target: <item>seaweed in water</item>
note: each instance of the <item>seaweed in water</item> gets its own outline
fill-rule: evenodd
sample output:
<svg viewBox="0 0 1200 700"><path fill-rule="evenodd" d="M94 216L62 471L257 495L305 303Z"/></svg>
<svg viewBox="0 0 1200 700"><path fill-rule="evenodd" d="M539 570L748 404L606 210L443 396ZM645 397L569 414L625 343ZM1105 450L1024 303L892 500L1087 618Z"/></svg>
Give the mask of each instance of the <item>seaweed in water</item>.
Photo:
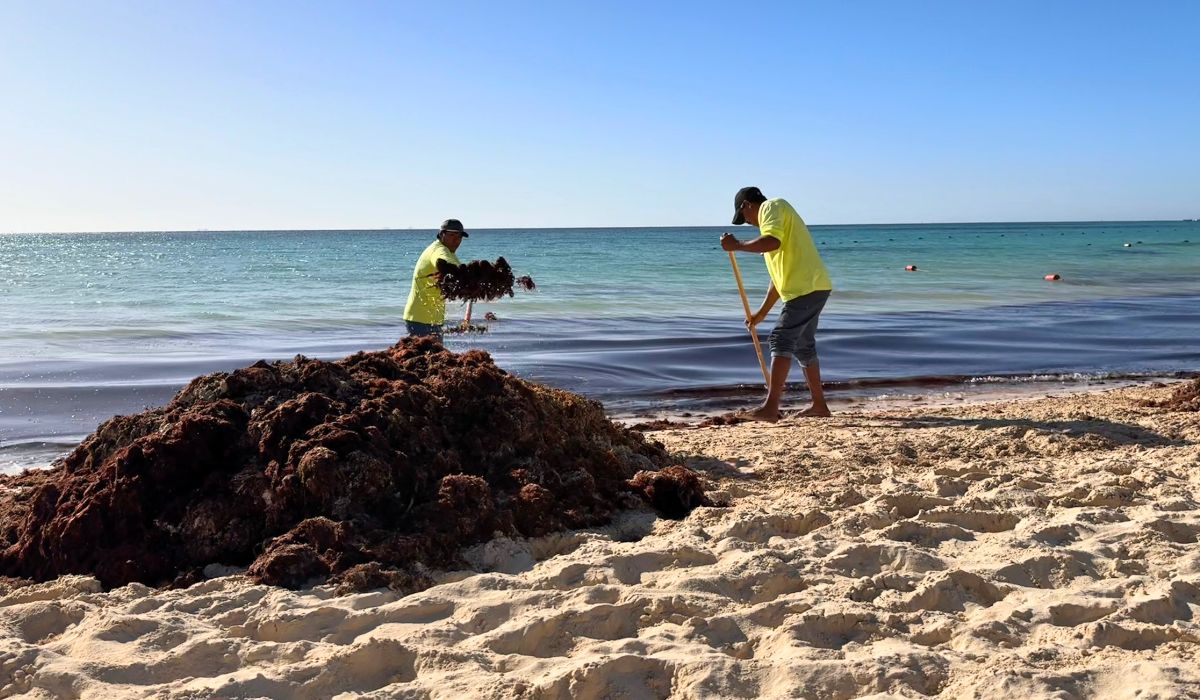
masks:
<svg viewBox="0 0 1200 700"><path fill-rule="evenodd" d="M463 323L455 326L446 326L443 330L443 334L480 334L488 332L488 327L484 325L479 325Z"/></svg>
<svg viewBox="0 0 1200 700"><path fill-rule="evenodd" d="M696 506L709 504L694 473L675 466L661 445L609 421L598 403L570 393L523 381L498 368L486 352L450 353L432 338L409 338L384 351L359 353L331 363L299 356L290 362L265 363L194 379L164 407L106 421L74 451L50 469L0 477L0 575L45 581L63 574L92 574L107 588L131 582L185 585L200 579L206 564L244 566L257 581L290 587L326 579L344 591L386 586L408 591L428 586L427 567L461 566L461 549L500 534L535 537L557 530L592 526L609 521L616 510L650 503L666 517L681 517Z"/></svg>
<svg viewBox="0 0 1200 700"><path fill-rule="evenodd" d="M656 419L638 423L629 426L630 429L641 432L647 432L676 429L691 428L692 426L685 422L679 422L666 419Z"/></svg>
<svg viewBox="0 0 1200 700"><path fill-rule="evenodd" d="M438 260L437 265L438 278L437 285L444 298L448 300L479 301L493 301L506 296L514 296L514 287L518 286L527 291L533 290L537 287L530 276L515 277L510 264L501 256L493 263L486 260L476 260L459 266L444 260Z"/></svg>

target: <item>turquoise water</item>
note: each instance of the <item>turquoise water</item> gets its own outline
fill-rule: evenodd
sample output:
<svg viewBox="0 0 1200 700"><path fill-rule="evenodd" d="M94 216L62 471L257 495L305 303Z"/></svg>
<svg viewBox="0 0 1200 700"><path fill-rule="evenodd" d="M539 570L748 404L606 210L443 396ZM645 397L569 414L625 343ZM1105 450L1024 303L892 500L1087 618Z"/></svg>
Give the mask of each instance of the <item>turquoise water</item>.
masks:
<svg viewBox="0 0 1200 700"><path fill-rule="evenodd" d="M61 449L111 415L161 403L195 374L301 353L327 358L393 343L403 332L402 313L414 260L433 237L430 231L328 231L0 235L0 451L36 444ZM826 377L839 386L952 376L958 380L1051 373L1085 376L1197 370L1200 286L1200 223L1195 222L813 226L813 235L837 287L823 318L819 339ZM450 339L451 348L482 347L517 374L593 395L617 411L660 406L686 408L691 397L712 396L761 383L728 260L716 242L724 229L749 238L753 228L474 230L458 253L464 259L506 256L518 274L533 275L539 290L475 308L476 319L491 310L501 318L486 335ZM738 255L754 307L767 287L765 269L757 255ZM461 318L462 307L451 305L450 318ZM1063 276L1058 283L1043 280L1051 272Z"/></svg>
<svg viewBox="0 0 1200 700"><path fill-rule="evenodd" d="M0 356L12 358L42 353L44 343L73 355L81 343L122 338L162 339L209 332L331 330L391 323L402 313L413 260L431 239L430 231L257 232L18 235L0 236L0 326L6 329ZM1200 225L1192 221L1106 224L1006 224L813 227L814 237L836 281L838 314L950 310L996 305L1170 294L1195 291L1200 261ZM463 258L508 257L518 272L534 275L542 290L479 308L522 319L714 315L741 311L726 255L716 246L720 228L675 229L478 230L463 244ZM766 271L757 256L738 256L754 301L766 287ZM1047 273L1060 273L1065 281L1048 285L1042 278ZM753 228L734 229L744 237L754 234ZM918 265L918 273L905 272L905 265Z"/></svg>

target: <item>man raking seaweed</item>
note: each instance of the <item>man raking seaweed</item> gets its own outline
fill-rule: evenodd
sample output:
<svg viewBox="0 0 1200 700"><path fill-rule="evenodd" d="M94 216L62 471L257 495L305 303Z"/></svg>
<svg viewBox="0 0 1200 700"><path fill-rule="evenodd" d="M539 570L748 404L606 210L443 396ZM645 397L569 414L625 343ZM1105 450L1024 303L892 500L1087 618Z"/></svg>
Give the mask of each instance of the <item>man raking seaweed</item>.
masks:
<svg viewBox="0 0 1200 700"><path fill-rule="evenodd" d="M768 200L757 187L744 187L735 195L733 225L748 223L759 228L760 237L744 243L729 233L724 233L720 240L722 248L730 253L738 251L762 254L772 283L758 312L748 314L749 304L744 302L747 313L746 323L757 347L758 341L755 327L766 318L776 301L783 299L784 305L776 325L769 337L771 364L768 378L768 394L761 407L741 415L747 419L774 422L780 419L780 406L792 360L796 359L803 369L812 398L812 405L798 414L802 416L829 416L830 412L824 397L816 348L815 337L819 316L829 297L832 287L829 276L803 220L786 200L778 198ZM731 256L736 277L740 278L735 259Z"/></svg>

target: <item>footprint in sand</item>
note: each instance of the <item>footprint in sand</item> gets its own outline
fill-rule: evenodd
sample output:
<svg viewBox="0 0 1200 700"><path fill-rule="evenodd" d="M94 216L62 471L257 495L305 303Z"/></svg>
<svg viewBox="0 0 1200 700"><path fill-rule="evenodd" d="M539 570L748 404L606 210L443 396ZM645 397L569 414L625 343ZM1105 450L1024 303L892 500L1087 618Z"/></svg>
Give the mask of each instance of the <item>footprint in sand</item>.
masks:
<svg viewBox="0 0 1200 700"><path fill-rule="evenodd" d="M609 641L637 637L644 600L618 605L599 605L584 609L568 609L537 620L521 619L500 627L480 639L480 643L490 651L500 654L514 654L543 658L567 656L578 644L593 640Z"/></svg>
<svg viewBox="0 0 1200 700"><path fill-rule="evenodd" d="M952 504L953 500L917 493L901 493L880 495L875 501L882 509L886 511L896 520L912 518L921 512Z"/></svg>
<svg viewBox="0 0 1200 700"><path fill-rule="evenodd" d="M1061 524L1037 529L1030 534L1030 538L1038 542L1046 545L1055 547L1067 545L1079 539L1080 534L1079 530L1076 526L1069 524Z"/></svg>
<svg viewBox="0 0 1200 700"><path fill-rule="evenodd" d="M1011 592L1012 588L994 584L973 573L961 570L953 570L934 574L921 583L913 593L901 597L895 609L911 611L937 611L951 613L964 611L970 606L989 607L1002 600Z"/></svg>
<svg viewBox="0 0 1200 700"><path fill-rule="evenodd" d="M974 534L956 525L936 523L926 523L913 520L905 520L896 523L880 532L881 536L891 540L911 543L926 547L935 547L948 540L974 540Z"/></svg>
<svg viewBox="0 0 1200 700"><path fill-rule="evenodd" d="M1099 578L1089 555L1085 553L1068 551L1064 552L1034 556L997 569L994 574L996 579L1002 582L1021 586L1048 589L1058 588L1069 585L1072 580L1079 577Z"/></svg>
<svg viewBox="0 0 1200 700"><path fill-rule="evenodd" d="M856 578L888 572L921 573L946 569L946 563L939 558L911 547L900 545L878 544L859 544L846 545L837 549L828 556L824 562L825 568L836 574Z"/></svg>
<svg viewBox="0 0 1200 700"><path fill-rule="evenodd" d="M568 671L550 681L540 683L533 689L535 697L556 698L571 698L575 700L602 700L613 697L614 689L620 689L621 696L631 698L668 698L675 687L676 664L661 659L635 654L623 654L604 658L597 661L580 661L570 666Z"/></svg>
<svg viewBox="0 0 1200 700"><path fill-rule="evenodd" d="M1093 622L1107 616L1117 609L1118 605L1117 601L1104 599L1082 599L1078 602L1067 602L1052 604L1047 609L1050 625L1062 627L1073 627L1087 623Z"/></svg>
<svg viewBox="0 0 1200 700"><path fill-rule="evenodd" d="M1176 580L1171 583L1167 591L1162 594L1138 600L1130 604L1122 613L1126 617L1144 623L1160 625L1170 625L1178 621L1190 621L1194 619L1193 606L1200 606L1200 585L1190 581Z"/></svg>
<svg viewBox="0 0 1200 700"><path fill-rule="evenodd" d="M1168 540L1177 544L1192 544L1196 543L1200 534L1200 525L1179 522L1163 519L1147 522L1146 527L1159 533Z"/></svg>
<svg viewBox="0 0 1200 700"><path fill-rule="evenodd" d="M830 517L821 511L813 510L806 513L795 515L779 513L755 514L737 519L723 530L714 530L713 536L717 538L730 537L756 543L765 543L773 537L799 537L831 523Z"/></svg>
<svg viewBox="0 0 1200 700"><path fill-rule="evenodd" d="M1080 631L1081 646L1091 646L1102 647L1111 646L1133 651L1153 649L1166 643L1178 640L1188 641L1194 643L1200 641L1200 635L1174 627L1142 626L1137 623L1128 623L1120 624L1109 622L1097 622L1088 625Z"/></svg>
<svg viewBox="0 0 1200 700"><path fill-rule="evenodd" d="M86 608L79 604L69 601L38 601L0 609L0 629L6 628L14 630L19 638L30 644L44 645L56 639L72 626L79 623L85 616Z"/></svg>
<svg viewBox="0 0 1200 700"><path fill-rule="evenodd" d="M803 615L788 626L788 632L792 638L807 645L823 649L840 649L852 642L862 644L884 635L880 632L885 626L875 614L864 612L819 612L815 610Z"/></svg>
<svg viewBox="0 0 1200 700"><path fill-rule="evenodd" d="M1020 521L1020 517L1012 513L988 510L958 509L952 508L938 508L926 511L918 515L917 519L927 522L942 523L953 525L971 531L983 533L995 533L1008 531L1014 529Z"/></svg>

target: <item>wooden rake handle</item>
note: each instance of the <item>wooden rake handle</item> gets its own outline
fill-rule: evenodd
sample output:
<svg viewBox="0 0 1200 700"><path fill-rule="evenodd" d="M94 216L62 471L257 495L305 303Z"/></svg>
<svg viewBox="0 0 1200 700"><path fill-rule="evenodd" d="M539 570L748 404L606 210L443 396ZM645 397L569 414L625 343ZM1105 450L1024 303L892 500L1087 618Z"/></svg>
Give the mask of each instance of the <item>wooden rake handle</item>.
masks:
<svg viewBox="0 0 1200 700"><path fill-rule="evenodd" d="M747 322L751 321L752 315L738 264L733 251L727 251L738 288ZM766 385L770 387L770 377L754 324L750 324L748 328Z"/></svg>

